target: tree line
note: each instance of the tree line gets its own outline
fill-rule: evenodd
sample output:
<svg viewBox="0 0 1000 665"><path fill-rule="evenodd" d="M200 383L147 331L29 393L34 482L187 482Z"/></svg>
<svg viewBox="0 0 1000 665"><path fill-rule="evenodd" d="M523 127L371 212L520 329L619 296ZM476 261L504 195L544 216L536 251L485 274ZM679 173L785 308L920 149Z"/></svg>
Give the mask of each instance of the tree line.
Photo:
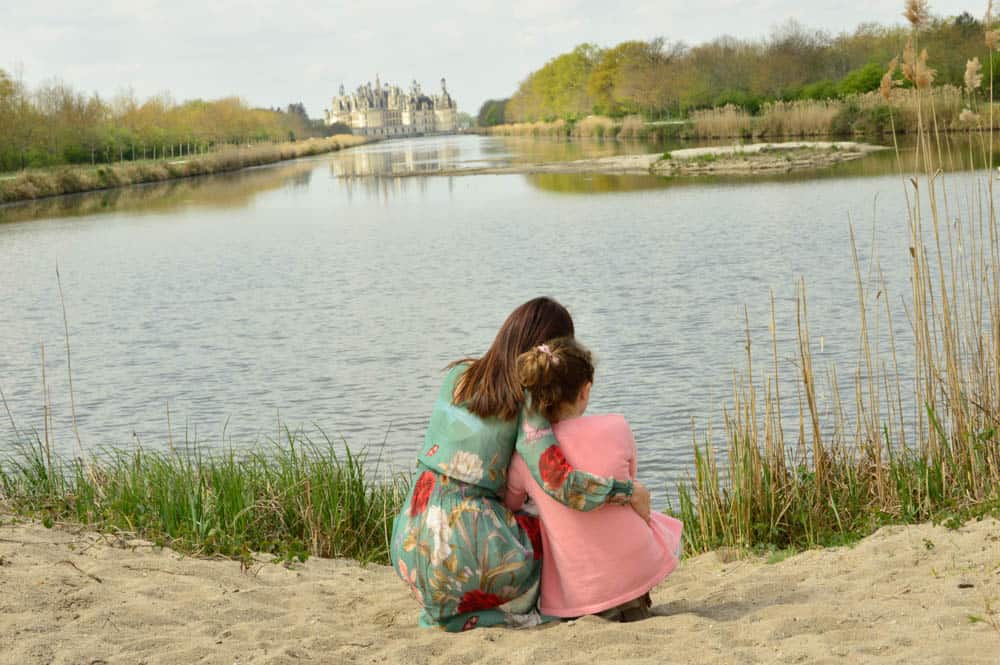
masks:
<svg viewBox="0 0 1000 665"><path fill-rule="evenodd" d="M563 120L573 122L593 113L617 118L637 114L649 120L686 116L692 110L733 105L755 114L765 103L779 101L835 99L878 89L888 62L903 50L911 28L864 23L852 32L835 35L807 28L791 19L762 39L742 40L726 36L695 46L659 38L648 41L627 41L606 49L586 43L556 57L528 76L509 99L487 101L480 109L478 121L482 127L505 123ZM962 86L968 57L986 50L983 40L984 23L965 12L955 17L932 17L920 33L920 46L934 54L935 83ZM984 60L984 73L995 72L1000 81L1000 59L994 58L992 71L988 60Z"/></svg>
<svg viewBox="0 0 1000 665"><path fill-rule="evenodd" d="M291 104L284 110L253 108L236 96L211 101L195 100L177 103L166 93L141 101L128 92L107 100L97 94L85 95L64 82L53 82L31 89L21 80L0 69L0 171L68 164L94 164L180 156L201 153L223 144L243 144L292 140L329 134L322 122L310 119L301 103Z"/></svg>

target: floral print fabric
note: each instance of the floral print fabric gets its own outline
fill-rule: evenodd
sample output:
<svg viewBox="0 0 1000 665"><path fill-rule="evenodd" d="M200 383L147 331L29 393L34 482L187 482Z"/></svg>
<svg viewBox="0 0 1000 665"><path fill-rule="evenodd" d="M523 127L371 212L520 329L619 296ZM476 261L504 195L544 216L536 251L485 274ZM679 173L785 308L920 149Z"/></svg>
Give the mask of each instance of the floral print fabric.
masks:
<svg viewBox="0 0 1000 665"><path fill-rule="evenodd" d="M408 498L395 521L390 548L394 567L422 608L420 624L456 631L504 623L517 626L539 622L535 608L539 592L541 543L537 518L509 511L498 496L506 484L507 468L516 446L542 487L556 499L577 509L589 510L604 504L613 492L622 490L620 483L573 469L566 461L547 421L540 416L527 416L524 410L516 423L482 418L451 402L456 379L466 367L459 366L450 371L437 398L418 463L418 470Z"/></svg>
<svg viewBox="0 0 1000 665"><path fill-rule="evenodd" d="M497 498L480 488L428 470L421 473L413 487L407 507L397 517L394 526L391 547L394 566L421 607L420 624L458 631L478 626L516 623L535 611L540 581L540 554L530 532L522 526L534 521L533 532L538 532L537 521L528 515L511 513Z"/></svg>

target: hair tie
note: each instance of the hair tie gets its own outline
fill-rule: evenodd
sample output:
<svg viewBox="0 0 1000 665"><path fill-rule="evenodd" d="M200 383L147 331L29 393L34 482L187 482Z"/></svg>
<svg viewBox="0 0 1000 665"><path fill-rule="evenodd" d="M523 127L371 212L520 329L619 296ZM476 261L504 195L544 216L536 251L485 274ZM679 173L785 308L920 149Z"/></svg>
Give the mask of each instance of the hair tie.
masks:
<svg viewBox="0 0 1000 665"><path fill-rule="evenodd" d="M550 347L546 344L542 344L535 348L543 353L549 356L551 360L552 364L557 366L559 363L559 359L552 351Z"/></svg>

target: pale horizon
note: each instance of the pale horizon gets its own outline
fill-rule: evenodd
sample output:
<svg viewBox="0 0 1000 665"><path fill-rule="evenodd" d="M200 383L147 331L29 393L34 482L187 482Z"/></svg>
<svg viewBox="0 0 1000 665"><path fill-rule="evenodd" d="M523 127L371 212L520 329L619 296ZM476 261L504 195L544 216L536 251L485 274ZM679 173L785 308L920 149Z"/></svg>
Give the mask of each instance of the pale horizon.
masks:
<svg viewBox="0 0 1000 665"><path fill-rule="evenodd" d="M773 28L793 18L805 27L835 34L854 30L860 23L902 24L902 1L794 2L790 0L708 0L692 9L679 2L635 2L627 8L586 0L475 2L448 9L432 2L417 2L402 8L378 0L364 6L269 0L255 4L252 13L233 2L202 3L110 0L95 8L76 2L36 3L8 13L0 29L0 67L19 74L31 88L57 78L83 93L95 92L106 98L131 89L140 100L166 91L177 101L238 96L259 107L283 107L301 101L312 118L320 118L341 84L349 91L380 76L382 82L407 88L415 78L427 92L436 94L444 77L460 111L474 115L486 99L508 97L531 71L584 41L608 47L625 40L662 38L694 45L725 35L743 39L764 39ZM953 1L931 3L932 14L951 17L964 11L981 18L986 4Z"/></svg>

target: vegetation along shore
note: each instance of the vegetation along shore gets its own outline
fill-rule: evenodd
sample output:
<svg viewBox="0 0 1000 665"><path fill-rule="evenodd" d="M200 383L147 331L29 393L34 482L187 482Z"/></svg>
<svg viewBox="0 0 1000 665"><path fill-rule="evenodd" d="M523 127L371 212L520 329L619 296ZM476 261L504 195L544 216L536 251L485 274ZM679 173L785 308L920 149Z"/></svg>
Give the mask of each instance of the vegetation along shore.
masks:
<svg viewBox="0 0 1000 665"><path fill-rule="evenodd" d="M559 55L528 75L509 98L488 100L479 111L477 124L491 132L508 135L561 136L657 140L683 138L761 138L774 141L784 137L874 135L918 132L918 101L932 113L937 130L968 130L997 121L987 93L1000 82L1000 54L983 52L983 34L992 28L992 18L980 19L964 13L948 17L929 16L920 28L919 47L934 55L934 83L921 91L900 69L892 73L886 87L886 64L901 53L912 33L908 27L863 23L854 31L834 35L790 20L775 27L768 36L757 39L738 39L726 36L696 45L662 39L626 41L606 48L586 43Z"/></svg>
<svg viewBox="0 0 1000 665"><path fill-rule="evenodd" d="M19 78L0 68L0 203L216 173L338 150L364 141L351 135L348 127L310 120L302 103L289 104L286 109L253 108L238 97L177 103L166 93L141 101L128 92L107 101L96 94L88 96L57 80L32 90Z"/></svg>
<svg viewBox="0 0 1000 665"><path fill-rule="evenodd" d="M65 166L26 170L0 177L0 203L5 203L147 183L225 172L335 151L365 143L370 139L365 137L349 135L337 135L327 138L316 138L283 143L242 146L221 146L213 151L172 160L129 161L93 166Z"/></svg>

